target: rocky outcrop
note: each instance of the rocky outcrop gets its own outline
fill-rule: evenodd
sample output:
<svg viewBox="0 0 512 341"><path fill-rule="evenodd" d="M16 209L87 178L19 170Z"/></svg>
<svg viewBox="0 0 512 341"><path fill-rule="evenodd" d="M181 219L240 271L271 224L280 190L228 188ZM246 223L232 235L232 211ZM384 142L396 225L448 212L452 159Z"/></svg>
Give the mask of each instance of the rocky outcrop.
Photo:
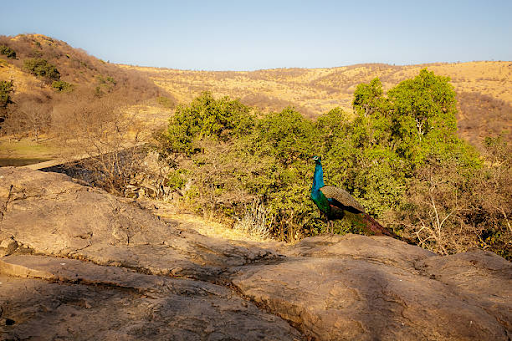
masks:
<svg viewBox="0 0 512 341"><path fill-rule="evenodd" d="M387 237L368 237L355 235L308 238L292 246L274 243L242 242L204 236L194 231L192 224L176 220L164 220L144 209L135 201L118 198L97 189L81 185L65 175L12 168L0 168L0 175L0 312L0 328L4 339L22 339L219 340L509 340L512 336L512 264L493 254L480 250L444 257Z"/></svg>
<svg viewBox="0 0 512 341"><path fill-rule="evenodd" d="M23 339L37 338L47 340L59 339L80 340L201 340L299 340L301 335L280 318L261 310L234 294L230 289L214 284L185 279L176 279L165 276L145 275L124 268L98 265L77 260L40 256L21 255L4 257L0 262L1 299L3 316L9 317L12 325L3 327L6 338Z"/></svg>
<svg viewBox="0 0 512 341"><path fill-rule="evenodd" d="M277 255L268 249L204 237L178 221L161 221L158 217L139 207L135 201L124 200L94 188L82 186L63 174L38 172L26 169L4 168L0 170L0 208L3 204L2 218L0 225L0 239L17 241L21 248L40 254L92 261L100 265L121 266L152 274L165 275L203 279L216 278L230 266L252 263L262 260L276 259Z"/></svg>
<svg viewBox="0 0 512 341"><path fill-rule="evenodd" d="M455 256L440 257L414 246L408 245L391 238L349 235L344 237L324 237L308 238L290 249L286 261L271 265L257 265L241 269L233 283L250 299L263 305L284 319L290 321L305 334L315 339L330 340L508 340L512 335L512 265L502 258L487 252L477 251ZM471 262L479 264L478 269Z"/></svg>

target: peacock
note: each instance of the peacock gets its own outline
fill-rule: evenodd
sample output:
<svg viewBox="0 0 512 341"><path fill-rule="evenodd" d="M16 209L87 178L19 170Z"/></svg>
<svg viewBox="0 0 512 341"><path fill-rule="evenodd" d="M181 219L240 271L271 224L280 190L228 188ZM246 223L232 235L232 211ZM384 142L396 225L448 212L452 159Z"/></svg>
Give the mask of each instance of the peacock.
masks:
<svg viewBox="0 0 512 341"><path fill-rule="evenodd" d="M345 190L331 186L325 186L323 176L323 170L321 162L321 157L316 156L312 158L316 163L311 193L310 197L327 219L327 231L331 226L331 234L333 231L333 220L341 219L349 212L360 218L366 231L370 234L377 235L386 235L392 237L396 237L396 235L382 226L374 219L367 214L361 204Z"/></svg>

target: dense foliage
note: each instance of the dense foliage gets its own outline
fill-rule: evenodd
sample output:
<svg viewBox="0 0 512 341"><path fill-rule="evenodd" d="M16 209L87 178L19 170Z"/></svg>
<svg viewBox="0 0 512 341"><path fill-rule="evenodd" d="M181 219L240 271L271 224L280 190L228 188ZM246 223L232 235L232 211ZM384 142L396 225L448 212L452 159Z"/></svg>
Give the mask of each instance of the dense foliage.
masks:
<svg viewBox="0 0 512 341"><path fill-rule="evenodd" d="M242 220L250 207L264 207L266 228L278 239L290 240L323 232L325 224L309 197L313 170L312 155L323 155L326 183L345 188L361 202L368 212L395 229L401 235L437 252L450 253L476 246L490 249L510 258L510 239L511 191L507 191L506 176L510 174L510 158L506 152L493 152L501 158L488 167L474 149L456 137L456 106L455 93L447 78L437 76L423 69L418 76L399 84L385 95L379 79L357 86L354 96L355 119L339 109L335 109L313 121L305 118L292 108L261 117L238 101L227 98L216 99L206 92L189 105L178 107L161 139L162 149L172 160L175 170L169 174L169 184L182 192L188 206L207 214L218 213L236 223ZM349 221L339 221L335 227L338 233L358 230ZM489 146L495 150L505 149L499 141L489 140ZM477 192L496 198L491 206Z"/></svg>
<svg viewBox="0 0 512 341"><path fill-rule="evenodd" d="M8 58L15 59L16 57L16 53L13 49L8 46L4 45L0 45L0 54L4 55Z"/></svg>
<svg viewBox="0 0 512 341"><path fill-rule="evenodd" d="M53 81L58 81L60 78L60 73L54 65L50 63L46 60L42 58L32 58L24 60L24 68L28 71L37 76Z"/></svg>

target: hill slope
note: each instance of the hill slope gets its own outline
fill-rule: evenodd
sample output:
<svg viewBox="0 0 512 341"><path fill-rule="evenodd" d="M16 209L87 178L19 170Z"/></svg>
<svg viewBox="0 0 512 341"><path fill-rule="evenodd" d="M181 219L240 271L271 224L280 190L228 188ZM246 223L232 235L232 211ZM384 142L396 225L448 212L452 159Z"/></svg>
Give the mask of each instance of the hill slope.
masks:
<svg viewBox="0 0 512 341"><path fill-rule="evenodd" d="M54 144L69 146L67 140L78 140L77 136L83 133L89 134L88 138L97 140L98 136L92 136L88 133L92 131L105 135L105 126L122 122L129 130L125 135L131 137L135 136L140 137L139 132L143 130L148 137L153 129L153 121L149 121L146 116L138 117L139 112L130 109L133 105L150 102L157 106L155 100L160 96L166 96L168 101L174 101L169 95L140 72L120 67L89 55L84 50L73 48L63 41L36 34L11 37L0 36L0 80L2 84L11 83L10 101L3 108L0 102L0 131L2 135L2 142L7 134L7 141L18 140L27 137L38 142L40 137L53 140ZM31 153L21 152L22 146L15 146L11 143L0 143L0 157L40 157L37 152ZM168 111L162 113L165 118L169 115ZM119 124L114 129L119 133Z"/></svg>
<svg viewBox="0 0 512 341"><path fill-rule="evenodd" d="M367 64L325 69L278 69L243 72L190 71L129 66L123 66L128 69L135 69L143 72L158 85L172 94L180 103L188 103L203 91L210 91L217 96L228 96L241 99L244 104L257 106L264 111L279 111L288 106L294 106L306 116L315 117L338 106L350 112L352 108L353 92L358 84L368 82L377 77L381 80L386 91L403 80L415 77L422 68L427 68L436 74L449 77L459 97L460 106L459 125L463 137L476 144L484 136L491 135L496 136L503 130L509 131L512 126L512 62L472 62L449 64L443 63L405 66L396 66L384 64Z"/></svg>
<svg viewBox="0 0 512 341"><path fill-rule="evenodd" d="M59 71L61 80L92 92L116 92L123 105L146 103L143 107L136 107L131 110L156 124L162 124L169 113L153 99L165 95L169 107L181 103L188 103L204 91L210 91L216 96L228 96L241 99L244 104L258 107L264 112L279 111L288 106L295 106L304 116L315 117L339 106L350 113L353 93L357 85L379 76L386 91L405 79L413 78L424 67L440 75L450 77L459 99L459 134L477 146L485 136L496 136L503 132L510 132L512 127L512 62L497 62L443 63L401 66L382 64L365 64L342 67L317 69L276 69L247 72L236 72L192 71L142 67L112 64L88 55L85 51L74 48L61 41L41 35L34 34L12 37L0 36L0 44L16 50L17 57L13 59L0 54L0 80L14 80L15 94L35 93L46 101L56 99L57 95L44 80L29 73L23 66L27 59L42 58L56 66ZM508 133L507 140L512 141L512 134Z"/></svg>
<svg viewBox="0 0 512 341"><path fill-rule="evenodd" d="M83 50L72 47L65 42L38 34L24 34L13 37L0 36L0 46L6 46L16 52L16 58L10 58L5 55L0 54L1 65L0 70L0 78L4 80L13 80L18 92L28 92L43 88L47 83L53 81L43 77L35 77L34 73L27 69L27 61L37 59L44 60L57 68L58 72L58 79L62 80L80 87L86 86L93 88L99 87L103 92L124 90L134 92L125 94L126 98L136 92L137 99L156 95L160 90L138 73L120 68L116 65L91 56ZM38 79L36 88L32 81L30 87L24 86L29 80Z"/></svg>

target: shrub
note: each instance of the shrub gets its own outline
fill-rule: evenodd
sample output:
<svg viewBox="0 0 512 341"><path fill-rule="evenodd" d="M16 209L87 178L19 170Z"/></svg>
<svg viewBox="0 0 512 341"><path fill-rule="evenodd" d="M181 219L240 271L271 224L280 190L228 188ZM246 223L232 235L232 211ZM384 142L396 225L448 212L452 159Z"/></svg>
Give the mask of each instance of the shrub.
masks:
<svg viewBox="0 0 512 341"><path fill-rule="evenodd" d="M98 84L95 88L95 94L98 98L102 96L106 93L110 93L114 91L114 87L115 87L117 83L115 79L111 76L107 76L105 77L101 75L97 75L96 78L98 82Z"/></svg>
<svg viewBox="0 0 512 341"><path fill-rule="evenodd" d="M52 84L52 88L60 92L71 92L73 89L73 85L67 82L63 81L54 81Z"/></svg>
<svg viewBox="0 0 512 341"><path fill-rule="evenodd" d="M6 108L8 104L12 103L10 95L13 90L13 82L12 80L10 81L0 81L0 108Z"/></svg>
<svg viewBox="0 0 512 341"><path fill-rule="evenodd" d="M31 73L37 76L45 78L52 81L58 81L60 78L60 74L56 67L48 62L47 60L40 58L31 58L24 61L24 68Z"/></svg>
<svg viewBox="0 0 512 341"><path fill-rule="evenodd" d="M16 52L11 48L5 45L0 45L0 54L7 56L7 58L15 59L16 57Z"/></svg>
<svg viewBox="0 0 512 341"><path fill-rule="evenodd" d="M159 104L165 108L169 109L173 109L175 105L171 98L163 96L158 96L157 99L158 104Z"/></svg>
<svg viewBox="0 0 512 341"><path fill-rule="evenodd" d="M249 112L249 108L245 106L238 101L231 101L227 98L216 100L209 92L205 92L194 100L189 106L180 106L176 109L176 113L171 117L170 122L167 129L162 136L168 150L175 152L182 152L190 155L199 151L198 147L196 142L205 137L209 137L221 141L225 141L242 135L250 130L253 123L253 119Z"/></svg>

